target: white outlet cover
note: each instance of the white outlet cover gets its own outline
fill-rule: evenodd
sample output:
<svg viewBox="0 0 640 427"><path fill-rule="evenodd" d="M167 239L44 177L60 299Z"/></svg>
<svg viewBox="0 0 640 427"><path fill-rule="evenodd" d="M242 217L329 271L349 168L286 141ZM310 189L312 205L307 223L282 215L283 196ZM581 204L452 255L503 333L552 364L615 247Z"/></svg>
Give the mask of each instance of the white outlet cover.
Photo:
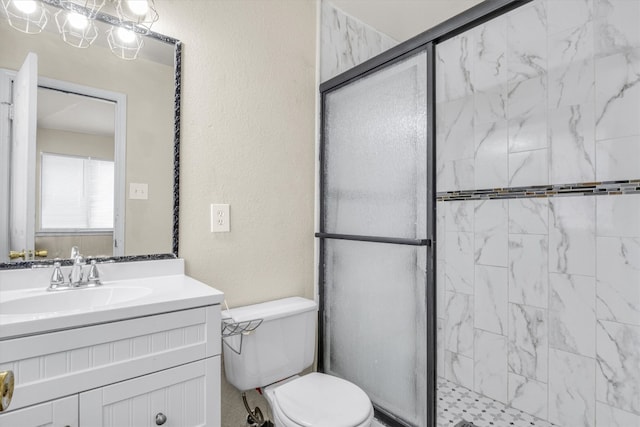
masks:
<svg viewBox="0 0 640 427"><path fill-rule="evenodd" d="M130 183L129 199L133 199L146 200L148 199L148 183Z"/></svg>
<svg viewBox="0 0 640 427"><path fill-rule="evenodd" d="M210 226L211 232L230 232L230 225L229 204L211 204L210 211Z"/></svg>

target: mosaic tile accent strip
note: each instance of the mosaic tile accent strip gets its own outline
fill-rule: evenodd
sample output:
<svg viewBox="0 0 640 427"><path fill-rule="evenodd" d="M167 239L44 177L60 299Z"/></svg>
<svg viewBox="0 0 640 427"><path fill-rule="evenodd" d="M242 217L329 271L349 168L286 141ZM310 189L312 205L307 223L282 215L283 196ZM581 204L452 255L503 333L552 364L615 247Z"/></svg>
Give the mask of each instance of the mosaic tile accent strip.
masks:
<svg viewBox="0 0 640 427"><path fill-rule="evenodd" d="M469 422L478 427L500 427L504 426L525 427L551 427L555 425L476 393L442 378L438 378L437 395L437 427L451 427L456 426L463 421Z"/></svg>
<svg viewBox="0 0 640 427"><path fill-rule="evenodd" d="M144 261L151 261L171 259L176 259L177 255L174 253L167 253L163 254L155 254L137 255L113 257L85 257L85 262L89 263L94 259L99 263L127 262ZM59 262L63 266L69 266L73 265L73 259L42 259L38 260L21 261L6 263L0 263L0 270L10 270L27 269L51 267L55 262Z"/></svg>
<svg viewBox="0 0 640 427"><path fill-rule="evenodd" d="M521 187L497 188L490 189L451 191L438 192L436 195L436 201L475 200L504 199L523 198L539 198L563 196L592 195L610 195L631 194L640 193L640 179L633 180L602 182L591 182L570 184L548 185Z"/></svg>

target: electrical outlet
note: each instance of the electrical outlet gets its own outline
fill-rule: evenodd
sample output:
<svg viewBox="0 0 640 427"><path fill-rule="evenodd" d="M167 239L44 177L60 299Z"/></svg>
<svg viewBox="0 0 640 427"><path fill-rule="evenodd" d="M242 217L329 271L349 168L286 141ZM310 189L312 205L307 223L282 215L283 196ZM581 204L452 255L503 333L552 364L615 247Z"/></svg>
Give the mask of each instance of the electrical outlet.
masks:
<svg viewBox="0 0 640 427"><path fill-rule="evenodd" d="M129 199L133 199L148 200L148 184L144 183L130 183L130 190Z"/></svg>
<svg viewBox="0 0 640 427"><path fill-rule="evenodd" d="M211 204L210 212L211 224L211 232L230 232L230 225L229 204Z"/></svg>

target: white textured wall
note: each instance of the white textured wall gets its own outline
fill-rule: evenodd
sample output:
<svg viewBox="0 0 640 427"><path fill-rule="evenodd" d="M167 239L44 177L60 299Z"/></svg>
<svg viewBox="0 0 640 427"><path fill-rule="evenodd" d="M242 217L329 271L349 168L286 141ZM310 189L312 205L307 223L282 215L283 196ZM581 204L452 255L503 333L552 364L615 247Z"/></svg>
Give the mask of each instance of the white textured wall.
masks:
<svg viewBox="0 0 640 427"><path fill-rule="evenodd" d="M314 223L315 75L316 2L306 0L184 1L161 0L156 2L161 17L156 30L180 39L184 44L183 55L179 255L185 259L188 274L223 291L230 306L238 306L294 295L313 297L314 271ZM222 407L222 426L245 426L246 415L238 392L223 380ZM213 203L230 203L231 233L209 233L209 204ZM250 392L250 399L255 405L258 395ZM266 411L266 403L261 399L259 406Z"/></svg>
<svg viewBox="0 0 640 427"><path fill-rule="evenodd" d="M185 259L187 273L223 291L230 306L239 306L292 295L313 297L313 261L315 66L315 2L292 0L246 1L163 1L156 2L161 18L156 30L180 39L184 43L183 58L180 196L180 226L179 255ZM209 204L213 203L230 203L231 233L209 233Z"/></svg>

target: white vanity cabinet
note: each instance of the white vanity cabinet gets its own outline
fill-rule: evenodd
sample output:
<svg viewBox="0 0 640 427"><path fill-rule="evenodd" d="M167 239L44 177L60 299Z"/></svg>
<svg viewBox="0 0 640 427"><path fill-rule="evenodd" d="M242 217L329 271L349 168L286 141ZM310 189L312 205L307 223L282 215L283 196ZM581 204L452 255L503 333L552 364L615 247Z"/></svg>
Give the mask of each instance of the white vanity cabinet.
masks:
<svg viewBox="0 0 640 427"><path fill-rule="evenodd" d="M219 356L199 361L86 392L80 394L80 425L96 427L133 427L155 425L182 427L190 427L214 425L213 419L217 416L213 400L220 395L211 379L220 377L220 365Z"/></svg>
<svg viewBox="0 0 640 427"><path fill-rule="evenodd" d="M0 414L0 427L33 427L42 425L91 427L102 426L125 427L160 425L182 427L199 426L220 427L220 308L218 304L135 318L8 339L0 341L0 370L13 370L15 377L15 389L9 410Z"/></svg>
<svg viewBox="0 0 640 427"><path fill-rule="evenodd" d="M43 403L0 415L0 426L5 427L31 426L46 427L78 427L78 396L74 395L64 398L58 399L54 401Z"/></svg>

